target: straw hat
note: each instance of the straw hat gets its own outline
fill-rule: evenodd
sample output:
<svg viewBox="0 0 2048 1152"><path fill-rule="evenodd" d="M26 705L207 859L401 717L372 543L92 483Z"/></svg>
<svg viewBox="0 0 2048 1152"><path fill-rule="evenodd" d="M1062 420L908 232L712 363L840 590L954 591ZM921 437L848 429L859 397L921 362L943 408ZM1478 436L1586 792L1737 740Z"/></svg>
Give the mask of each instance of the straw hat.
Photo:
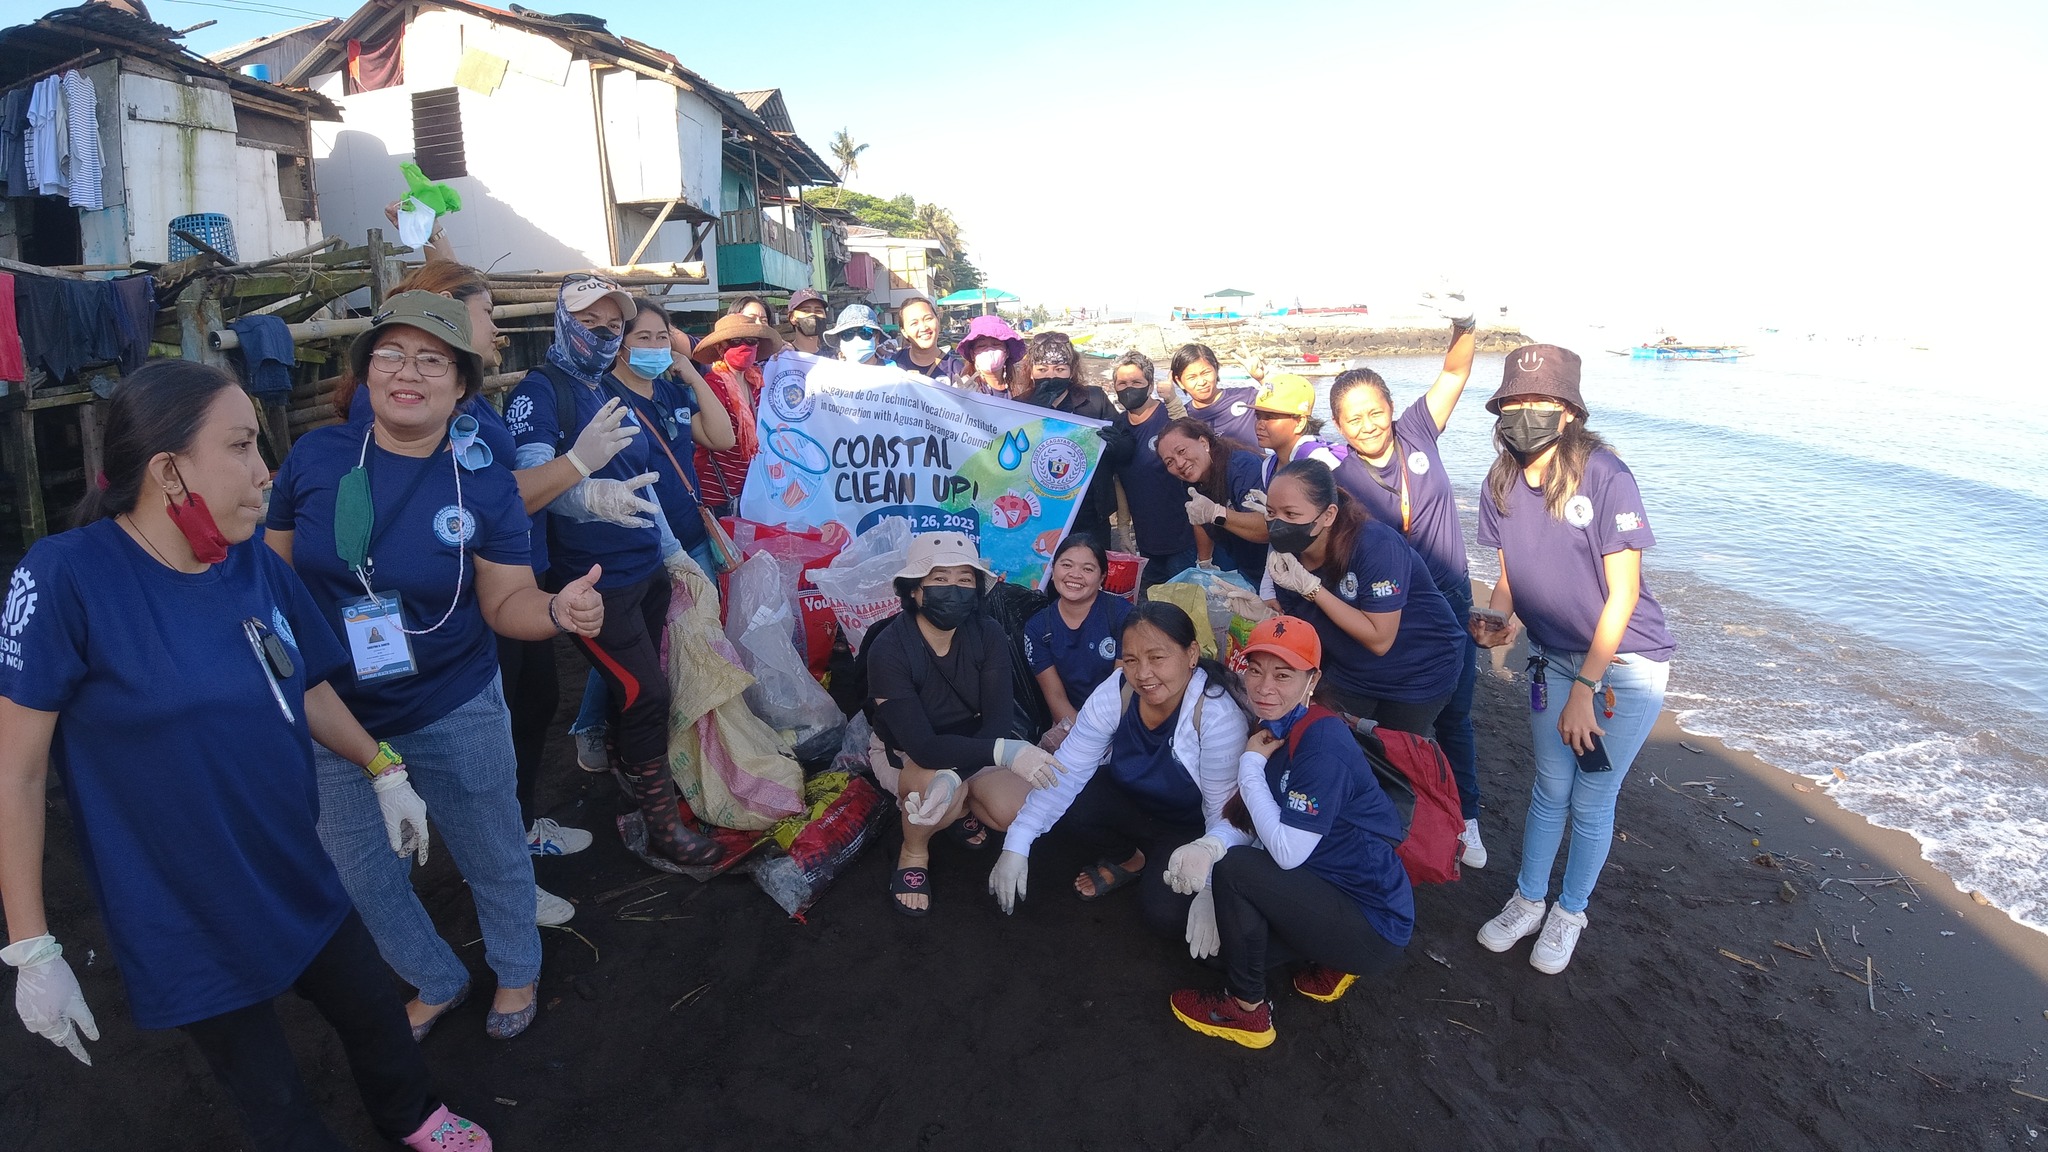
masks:
<svg viewBox="0 0 2048 1152"><path fill-rule="evenodd" d="M692 352L692 359L703 364L711 364L719 359L726 344L735 340L752 338L760 341L758 360L765 360L783 350L784 341L775 329L739 314L729 314L719 318L712 332L701 341Z"/></svg>

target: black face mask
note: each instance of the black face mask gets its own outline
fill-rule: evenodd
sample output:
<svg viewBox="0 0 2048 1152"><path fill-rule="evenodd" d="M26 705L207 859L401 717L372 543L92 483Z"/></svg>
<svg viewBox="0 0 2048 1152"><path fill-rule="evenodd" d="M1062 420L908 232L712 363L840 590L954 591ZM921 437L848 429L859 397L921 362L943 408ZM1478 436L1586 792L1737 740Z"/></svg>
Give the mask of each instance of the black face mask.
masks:
<svg viewBox="0 0 2048 1152"><path fill-rule="evenodd" d="M981 595L976 586L928 586L922 589L923 602L920 608L920 614L935 627L945 631L956 629L967 621L978 609Z"/></svg>
<svg viewBox="0 0 2048 1152"><path fill-rule="evenodd" d="M818 336L823 326L824 320L823 316L802 315L792 318L792 323L796 331L807 338Z"/></svg>
<svg viewBox="0 0 2048 1152"><path fill-rule="evenodd" d="M1526 461L1540 453L1558 440L1562 433L1564 412L1560 410L1545 410L1530 408L1522 408L1503 412L1497 418L1496 433L1504 445L1519 458Z"/></svg>
<svg viewBox="0 0 2048 1152"><path fill-rule="evenodd" d="M1071 384L1071 379L1064 377L1047 377L1035 380L1035 387L1037 392L1049 400L1055 401L1064 395Z"/></svg>
<svg viewBox="0 0 2048 1152"><path fill-rule="evenodd" d="M1269 545L1272 549L1299 557L1315 539L1314 523L1296 523L1277 518L1268 518L1267 523L1269 534Z"/></svg>
<svg viewBox="0 0 2048 1152"><path fill-rule="evenodd" d="M1136 412L1143 409L1153 399L1153 389L1149 386L1137 386L1118 389L1116 395L1119 402L1127 412Z"/></svg>

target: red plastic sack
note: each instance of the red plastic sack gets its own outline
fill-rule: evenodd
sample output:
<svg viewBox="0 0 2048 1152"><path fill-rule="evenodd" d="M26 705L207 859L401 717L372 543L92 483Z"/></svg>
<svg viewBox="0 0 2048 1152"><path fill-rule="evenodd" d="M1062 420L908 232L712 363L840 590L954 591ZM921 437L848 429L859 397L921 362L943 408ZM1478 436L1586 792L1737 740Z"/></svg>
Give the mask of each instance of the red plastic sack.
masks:
<svg viewBox="0 0 2048 1152"><path fill-rule="evenodd" d="M791 844L787 856L761 861L755 868L756 881L791 917L800 917L873 838L894 807L894 802L868 777L856 774L823 814L803 827Z"/></svg>

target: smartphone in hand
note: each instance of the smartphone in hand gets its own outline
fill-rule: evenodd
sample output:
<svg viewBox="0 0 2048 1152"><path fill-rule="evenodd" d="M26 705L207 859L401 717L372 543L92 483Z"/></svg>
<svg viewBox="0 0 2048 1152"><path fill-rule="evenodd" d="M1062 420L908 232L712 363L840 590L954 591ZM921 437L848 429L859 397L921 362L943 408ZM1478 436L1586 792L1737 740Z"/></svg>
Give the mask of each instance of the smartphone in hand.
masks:
<svg viewBox="0 0 2048 1152"><path fill-rule="evenodd" d="M1600 736L1593 733L1590 737L1591 744L1589 750L1575 753L1580 770L1591 773L1612 771L1612 765Z"/></svg>

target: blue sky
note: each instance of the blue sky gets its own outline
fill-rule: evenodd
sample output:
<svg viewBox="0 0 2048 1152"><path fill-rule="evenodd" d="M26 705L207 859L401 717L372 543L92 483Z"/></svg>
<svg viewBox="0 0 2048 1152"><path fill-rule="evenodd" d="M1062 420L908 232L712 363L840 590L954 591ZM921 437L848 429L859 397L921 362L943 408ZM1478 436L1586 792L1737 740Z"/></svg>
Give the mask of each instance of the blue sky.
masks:
<svg viewBox="0 0 2048 1152"><path fill-rule="evenodd" d="M1310 3L1042 3L1015 6L873 4L857 24L844 4L707 5L578 0L619 33L660 46L725 88L781 87L800 132L821 152L841 125L871 146L851 187L883 196L903 192L950 206L993 283L1042 302L1159 311L1228 283L1286 303L1387 305L1445 280L1529 314L1622 325L1777 326L1867 332L1958 328L1988 311L2031 320L2047 300L2048 228L2038 207L2039 110L2048 106L2048 6L2036 4L1829 2L1461 4ZM176 27L217 19L187 41L201 52L354 6L320 0L150 0L154 16ZM20 20L50 5L0 0L0 13Z"/></svg>

